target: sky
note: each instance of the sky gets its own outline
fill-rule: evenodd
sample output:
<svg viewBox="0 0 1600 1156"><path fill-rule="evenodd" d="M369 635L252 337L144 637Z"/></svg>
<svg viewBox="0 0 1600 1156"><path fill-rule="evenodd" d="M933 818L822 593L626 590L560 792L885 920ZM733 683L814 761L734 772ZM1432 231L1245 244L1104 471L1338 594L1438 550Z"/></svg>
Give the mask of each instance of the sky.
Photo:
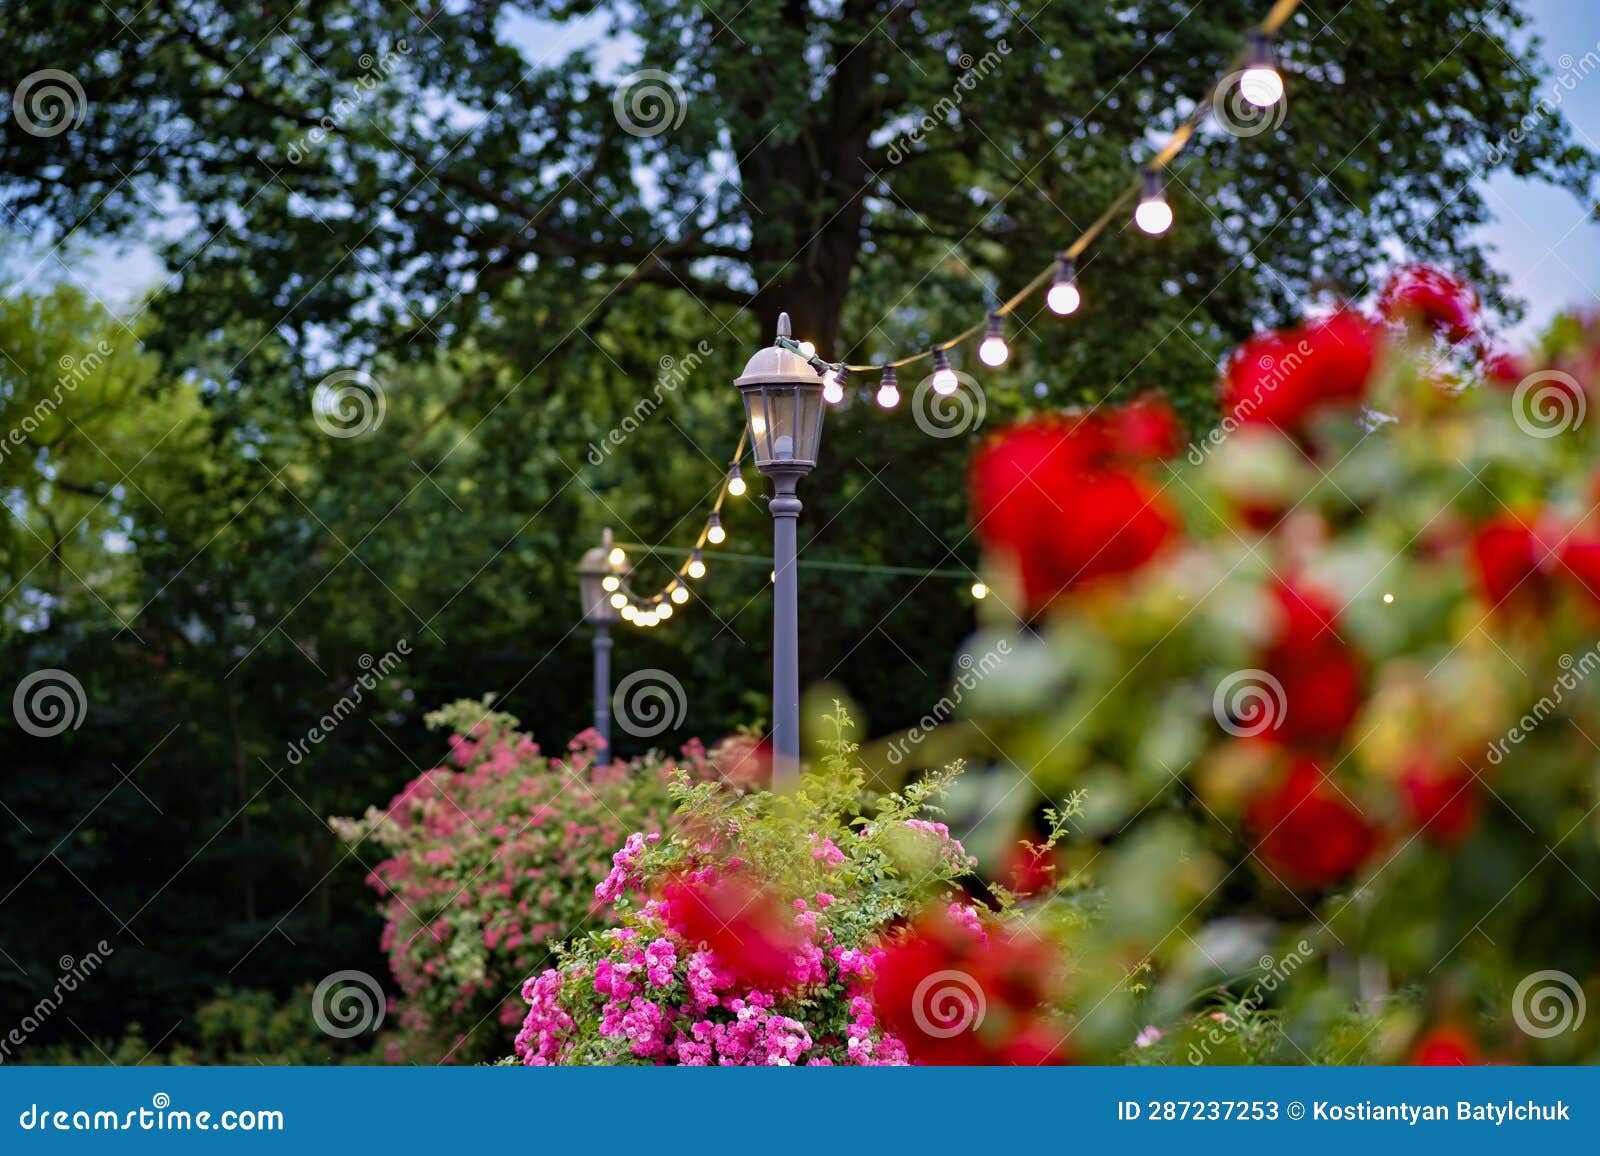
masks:
<svg viewBox="0 0 1600 1156"><path fill-rule="evenodd" d="M1526 301L1529 313L1506 337L1511 344L1526 344L1563 309L1600 303L1600 224L1592 219L1592 206L1580 203L1567 192L1500 174L1486 182L1486 199L1497 220L1482 233L1497 266L1509 275L1512 294ZM1521 0L1521 5L1532 17L1539 53L1554 77L1566 75L1571 87L1560 87L1547 80L1540 91L1560 95L1560 106L1580 141L1600 153L1600 0ZM108 305L125 305L162 279L162 267L147 247L134 244L120 247L104 246L75 256L69 263ZM551 26L528 20L507 25L506 34L533 56L546 56L554 47L564 51L594 36L593 21L581 21L553 33ZM628 55L619 44L601 56Z"/></svg>

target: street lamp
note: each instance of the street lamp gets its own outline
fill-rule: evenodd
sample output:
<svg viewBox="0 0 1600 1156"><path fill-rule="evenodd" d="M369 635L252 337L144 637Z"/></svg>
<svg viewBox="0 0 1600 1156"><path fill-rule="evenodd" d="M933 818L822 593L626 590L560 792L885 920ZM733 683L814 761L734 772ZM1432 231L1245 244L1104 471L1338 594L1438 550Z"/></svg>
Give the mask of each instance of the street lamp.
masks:
<svg viewBox="0 0 1600 1156"><path fill-rule="evenodd" d="M777 343L754 354L735 383L742 393L750 445L757 468L774 481L774 494L768 504L774 523L773 711L774 715L773 787L778 790L795 784L799 771L799 702L797 580L797 519L803 507L796 494L798 481L815 467L823 416L823 381L810 361L794 347L788 314L781 313L777 325Z"/></svg>
<svg viewBox="0 0 1600 1156"><path fill-rule="evenodd" d="M593 628L593 726L601 738L597 754L597 766L610 763L610 626L620 618L611 598L620 588L622 578L626 572L626 558L621 550L613 545L611 529L603 530L602 544L585 552L577 568L584 621Z"/></svg>

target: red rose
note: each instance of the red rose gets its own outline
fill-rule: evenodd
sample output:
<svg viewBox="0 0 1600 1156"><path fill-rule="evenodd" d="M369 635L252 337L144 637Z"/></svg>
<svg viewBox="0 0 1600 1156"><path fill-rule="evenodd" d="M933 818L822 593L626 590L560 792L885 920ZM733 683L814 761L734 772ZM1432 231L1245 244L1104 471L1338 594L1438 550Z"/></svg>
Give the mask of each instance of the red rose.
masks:
<svg viewBox="0 0 1600 1156"><path fill-rule="evenodd" d="M745 984L772 994L789 987L797 951L804 940L790 913L771 892L741 878L728 878L713 882L699 882L687 877L670 882L663 892L667 921L686 941L704 945L728 971Z"/></svg>
<svg viewBox="0 0 1600 1156"><path fill-rule="evenodd" d="M1440 1025L1431 1029L1418 1040L1408 1059L1408 1063L1414 1066L1466 1066L1482 1064L1483 1060L1476 1040L1467 1029L1454 1025Z"/></svg>
<svg viewBox="0 0 1600 1156"><path fill-rule="evenodd" d="M1550 560L1550 553L1534 526L1509 513L1500 516L1480 528L1473 538L1471 549L1479 583L1491 605L1498 606L1519 591L1527 597L1537 597L1544 588L1543 576Z"/></svg>
<svg viewBox="0 0 1600 1156"><path fill-rule="evenodd" d="M1257 840L1256 852L1272 872L1291 887L1318 888L1341 882L1362 866L1377 845L1376 832L1350 803L1329 784L1322 770L1310 760L1297 761L1279 786L1256 797L1247 807L1246 822Z"/></svg>
<svg viewBox="0 0 1600 1156"><path fill-rule="evenodd" d="M1183 446L1182 427L1165 398L1158 394L1145 394L1112 411L1107 418L1112 451L1134 461L1164 459L1176 455Z"/></svg>
<svg viewBox="0 0 1600 1156"><path fill-rule="evenodd" d="M1577 583L1593 598L1600 602L1600 538L1589 536L1571 536L1560 546L1559 559L1562 575Z"/></svg>
<svg viewBox="0 0 1600 1156"><path fill-rule="evenodd" d="M1271 589L1281 624L1259 663L1281 686L1283 693L1281 717L1261 736L1274 743L1299 749L1336 745L1360 708L1363 696L1363 673L1359 660L1338 634L1338 611L1330 597L1306 585L1279 582Z"/></svg>
<svg viewBox="0 0 1600 1156"><path fill-rule="evenodd" d="M1051 887L1054 883L1056 861L1054 852L1037 853L1030 840L1022 838L1012 846L1003 863L1001 877L1006 887L1016 895L1029 896Z"/></svg>
<svg viewBox="0 0 1600 1156"><path fill-rule="evenodd" d="M936 1065L1064 1064L1069 1060L1065 1039L1048 1018L1044 1008L1057 962L1046 944L1025 932L976 931L940 913L925 915L885 947L885 954L877 965L872 991L873 1008L887 1030L903 1041L913 1061Z"/></svg>
<svg viewBox="0 0 1600 1156"><path fill-rule="evenodd" d="M1176 518L1159 492L1143 477L1104 465L1111 444L1104 421L1056 418L1026 423L1003 432L979 453L971 472L974 527L985 550L1009 560L1019 570L1027 613L1036 613L1064 592L1098 578L1128 573L1146 564L1176 530Z"/></svg>
<svg viewBox="0 0 1600 1156"><path fill-rule="evenodd" d="M1444 847L1453 848L1466 841L1476 827L1481 813L1481 802L1472 773L1464 768L1454 772L1440 769L1424 761L1417 761L1401 772L1400 785L1409 821L1430 841Z"/></svg>
<svg viewBox="0 0 1600 1156"><path fill-rule="evenodd" d="M1427 265L1405 265L1394 272L1380 294L1378 309L1382 317L1443 335L1451 343L1461 342L1472 336L1476 329L1478 302L1476 295L1469 286L1446 272Z"/></svg>
<svg viewBox="0 0 1600 1156"><path fill-rule="evenodd" d="M1371 323L1353 311L1345 310L1294 330L1259 333L1237 349L1224 371L1223 410L1237 424L1269 424L1291 435L1303 432L1306 422L1319 411L1339 407L1354 408L1364 396L1377 357L1377 334Z"/></svg>

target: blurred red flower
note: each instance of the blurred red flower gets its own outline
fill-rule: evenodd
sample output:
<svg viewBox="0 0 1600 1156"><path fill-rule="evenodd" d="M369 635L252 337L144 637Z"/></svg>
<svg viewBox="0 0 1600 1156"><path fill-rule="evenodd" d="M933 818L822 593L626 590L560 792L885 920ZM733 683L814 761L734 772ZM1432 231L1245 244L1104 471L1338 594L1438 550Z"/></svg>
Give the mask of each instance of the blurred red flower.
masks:
<svg viewBox="0 0 1600 1156"><path fill-rule="evenodd" d="M1051 887L1056 878L1056 854L1052 851L1037 852L1034 838L1026 836L1013 843L1001 866L1000 878L1004 885L1017 896L1029 896Z"/></svg>
<svg viewBox="0 0 1600 1156"><path fill-rule="evenodd" d="M1327 781L1324 772L1313 762L1304 758L1296 762L1279 786L1259 794L1247 807L1246 820L1257 841L1256 851L1271 871L1292 887L1319 888L1342 882L1362 866L1377 845L1377 832Z"/></svg>
<svg viewBox="0 0 1600 1156"><path fill-rule="evenodd" d="M1417 760L1401 771L1400 786L1408 817L1429 841L1447 848L1454 848L1467 840L1475 829L1481 813L1481 800L1472 773L1464 767L1455 772L1439 768L1424 760Z"/></svg>
<svg viewBox="0 0 1600 1156"><path fill-rule="evenodd" d="M1363 671L1357 657L1338 634L1338 611L1331 598L1306 584L1279 581L1271 588L1281 624L1261 660L1261 667L1279 682L1283 692L1282 717L1261 736L1279 745L1303 749L1336 745L1360 707L1363 696Z"/></svg>
<svg viewBox="0 0 1600 1156"><path fill-rule="evenodd" d="M1044 418L1005 430L980 451L971 469L971 487L974 527L985 550L1016 565L1028 614L1039 612L1065 591L1099 578L1128 573L1144 565L1176 531L1177 521L1167 502L1147 479L1113 465L1117 444L1104 418Z"/></svg>
<svg viewBox="0 0 1600 1156"><path fill-rule="evenodd" d="M739 876L707 882L684 876L666 885L663 892L667 922L686 940L704 945L724 968L745 984L771 994L789 987L797 953L805 938L791 915L774 894Z"/></svg>
<svg viewBox="0 0 1600 1156"><path fill-rule="evenodd" d="M1465 1066L1482 1064L1483 1059L1476 1040L1468 1030L1459 1026L1446 1024L1432 1028L1418 1040L1408 1059L1408 1063L1414 1066Z"/></svg>
<svg viewBox="0 0 1600 1156"><path fill-rule="evenodd" d="M872 1002L884 1026L904 1043L913 1061L935 1065L1020 1065L1063 1064L1071 1061L1066 1040L1043 1009L1059 964L1047 944L1023 931L978 930L940 913L928 913L886 945L873 981Z"/></svg>
<svg viewBox="0 0 1600 1156"><path fill-rule="evenodd" d="M1479 300L1470 286L1446 272L1427 265L1412 264L1402 266L1393 273L1379 295L1378 311L1386 319L1416 326L1441 335L1454 344L1463 341L1475 334Z"/></svg>
<svg viewBox="0 0 1600 1156"><path fill-rule="evenodd" d="M1225 367L1222 402L1225 414L1238 424L1268 424L1292 435L1303 432L1306 421L1325 407L1352 407L1363 398L1377 358L1377 330L1368 320L1351 310L1342 310L1332 316L1292 330L1270 331L1254 336L1238 348Z"/></svg>

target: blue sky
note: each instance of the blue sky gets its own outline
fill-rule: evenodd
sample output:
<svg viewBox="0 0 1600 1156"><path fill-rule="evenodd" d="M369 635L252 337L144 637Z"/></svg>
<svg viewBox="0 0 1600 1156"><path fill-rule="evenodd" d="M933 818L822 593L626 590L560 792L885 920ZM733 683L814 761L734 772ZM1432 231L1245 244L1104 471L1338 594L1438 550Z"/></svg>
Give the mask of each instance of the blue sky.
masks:
<svg viewBox="0 0 1600 1156"><path fill-rule="evenodd" d="M1481 236L1491 247L1496 265L1509 275L1512 293L1528 302L1528 318L1509 335L1514 343L1523 344L1564 308L1600 303L1600 226L1591 219L1591 209L1564 191L1499 174L1487 183L1487 200L1497 220ZM1553 74L1565 74L1576 82L1561 91L1561 108L1582 142L1600 152L1600 69L1588 71L1596 59L1585 54L1600 53L1600 0L1520 0L1533 19L1541 56ZM82 281L110 304L124 304L161 279L162 268L146 248L134 245L119 249L104 247L69 260ZM538 56L537 47L551 48L550 27L525 23L507 28L508 35ZM566 44L593 35L592 20L567 29Z"/></svg>

